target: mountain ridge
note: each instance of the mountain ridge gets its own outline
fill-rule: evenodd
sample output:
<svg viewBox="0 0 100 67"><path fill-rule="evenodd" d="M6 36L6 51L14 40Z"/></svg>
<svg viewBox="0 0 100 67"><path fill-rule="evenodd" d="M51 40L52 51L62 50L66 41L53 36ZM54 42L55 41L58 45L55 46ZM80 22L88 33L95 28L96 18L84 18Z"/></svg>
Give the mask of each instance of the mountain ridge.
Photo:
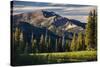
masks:
<svg viewBox="0 0 100 67"><path fill-rule="evenodd" d="M83 23L79 21L74 19L69 19L65 17L60 16L59 14L57 14L55 12L45 11L44 10L40 10L35 12L23 13L22 14L18 14L18 15L12 15L13 17L12 19L13 19L13 25L16 25L19 24L20 21L24 22L23 21L32 24L33 26L36 26L41 28L41 27L46 27L49 30L57 34L57 30L59 33L63 34L65 31L69 31L70 29L73 29L73 30L70 31L74 33L73 30L75 31L75 30L83 31L85 28L86 23ZM74 28L76 29L74 30ZM78 32L77 33L78 33Z"/></svg>

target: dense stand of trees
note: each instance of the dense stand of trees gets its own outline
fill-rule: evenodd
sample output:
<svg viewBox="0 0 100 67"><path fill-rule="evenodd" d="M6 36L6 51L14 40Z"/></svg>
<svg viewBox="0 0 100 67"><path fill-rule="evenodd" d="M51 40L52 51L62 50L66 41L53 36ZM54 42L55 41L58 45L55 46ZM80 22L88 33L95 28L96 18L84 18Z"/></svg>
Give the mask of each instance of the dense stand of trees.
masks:
<svg viewBox="0 0 100 67"><path fill-rule="evenodd" d="M70 50L73 51L87 50L96 50L97 48L97 13L94 9L93 11L90 11L87 21L86 29L85 30L85 34L81 32L78 34L78 36L74 34L71 44Z"/></svg>
<svg viewBox="0 0 100 67"><path fill-rule="evenodd" d="M37 39L36 37L35 39L34 32L32 34L30 43L25 40L24 34L19 27L17 27L15 28L15 32L13 32L13 39L12 37L14 47L13 48L16 53L24 53L26 54L32 52L30 53L45 52L55 52L70 51L75 51L90 50L96 50L97 48L97 41L96 43L97 37L96 39L97 35L96 32L98 31L96 29L97 25L97 15L95 10L91 11L88 17L88 21L86 27L85 34L81 32L79 32L76 36L76 33L74 33L72 40L66 39L64 38L63 40L63 37L53 38L52 36L48 35L47 34L47 30L45 36L44 34L40 34L42 35ZM63 42L64 39L64 44Z"/></svg>
<svg viewBox="0 0 100 67"><path fill-rule="evenodd" d="M71 44L70 50L73 51L80 51L85 50L85 43L84 34L81 32L79 32L78 37L74 32L74 34Z"/></svg>
<svg viewBox="0 0 100 67"><path fill-rule="evenodd" d="M16 48L14 50L19 53L25 53L26 54L30 52L36 53L39 52L56 52L64 50L63 49L62 44L61 46L62 42L62 40L61 42L62 38L55 38L54 40L54 37L46 34L44 35L45 34L40 34L42 35L38 38L35 38L35 36L33 32L31 38L31 43L29 43L25 40L27 39L23 39L25 38L23 34L23 33L19 27L16 27L15 32L13 32L13 39L12 37L13 44Z"/></svg>

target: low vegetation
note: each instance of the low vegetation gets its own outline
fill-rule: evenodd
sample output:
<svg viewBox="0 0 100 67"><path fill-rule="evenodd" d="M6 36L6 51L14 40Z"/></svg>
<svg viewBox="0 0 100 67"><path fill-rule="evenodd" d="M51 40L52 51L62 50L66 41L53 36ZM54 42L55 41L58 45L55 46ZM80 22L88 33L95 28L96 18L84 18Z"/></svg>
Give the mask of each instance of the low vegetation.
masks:
<svg viewBox="0 0 100 67"><path fill-rule="evenodd" d="M79 62L92 61L96 61L97 59L97 51L80 51L76 52L65 52L51 53L38 53L32 54L34 53L30 54L26 55L28 54L22 54L18 56L17 55L17 60L15 61L17 61L16 65L28 65L33 64L31 65L35 64L33 65L40 64L45 64L58 63L73 62Z"/></svg>

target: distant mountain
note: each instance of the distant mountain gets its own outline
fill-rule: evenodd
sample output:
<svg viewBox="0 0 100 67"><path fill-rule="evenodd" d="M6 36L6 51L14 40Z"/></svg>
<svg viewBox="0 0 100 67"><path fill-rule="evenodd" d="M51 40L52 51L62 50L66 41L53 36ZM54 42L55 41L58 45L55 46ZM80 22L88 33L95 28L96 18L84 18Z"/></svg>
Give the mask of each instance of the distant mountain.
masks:
<svg viewBox="0 0 100 67"><path fill-rule="evenodd" d="M83 23L77 20L73 19L69 19L65 17L59 16L61 15L54 13L56 12L51 12L42 10L38 10L40 11L36 11L31 13L25 13L14 15L10 15L12 16L12 20L13 24L11 25L15 26L19 25L21 23L22 24L24 22L28 23L35 27L36 28L38 28L36 30L39 28L38 32L41 28L42 29L46 28L47 29L53 33L57 35L61 35L60 36L64 34L64 32L68 32L67 35L69 32L69 35L73 35L70 33L75 33L73 32L77 33L80 32L84 32L85 27L86 23ZM40 31L39 33L41 33Z"/></svg>

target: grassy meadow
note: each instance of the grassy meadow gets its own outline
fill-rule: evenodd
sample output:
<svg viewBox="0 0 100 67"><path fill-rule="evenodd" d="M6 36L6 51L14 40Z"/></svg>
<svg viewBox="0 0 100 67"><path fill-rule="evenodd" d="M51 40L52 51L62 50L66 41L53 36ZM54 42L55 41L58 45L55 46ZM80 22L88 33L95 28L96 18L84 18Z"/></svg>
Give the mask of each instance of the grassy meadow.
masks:
<svg viewBox="0 0 100 67"><path fill-rule="evenodd" d="M30 54L22 54L18 56L17 55L16 63L17 61L16 66L17 64L20 65L32 65L43 64L47 64L62 63L77 62L93 61L95 61L97 60L97 51L78 51L74 52L65 52L51 53L36 53L32 54L34 53Z"/></svg>

